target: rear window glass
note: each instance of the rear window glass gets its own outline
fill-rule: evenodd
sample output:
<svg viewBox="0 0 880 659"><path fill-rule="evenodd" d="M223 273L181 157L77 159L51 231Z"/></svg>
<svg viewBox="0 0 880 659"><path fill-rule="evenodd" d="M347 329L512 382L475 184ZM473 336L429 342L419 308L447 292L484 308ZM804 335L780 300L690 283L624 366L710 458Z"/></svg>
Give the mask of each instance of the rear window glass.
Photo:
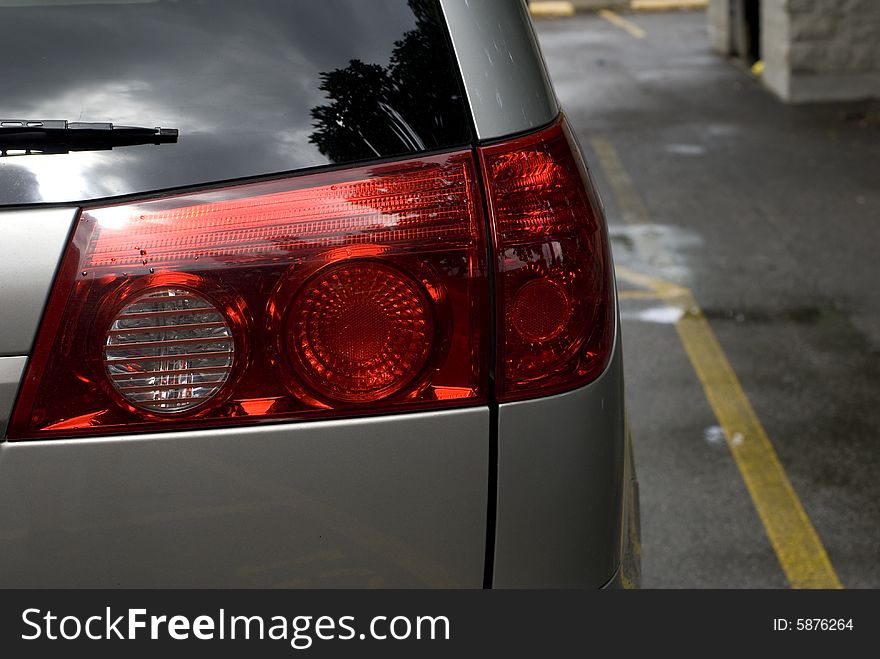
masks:
<svg viewBox="0 0 880 659"><path fill-rule="evenodd" d="M4 66L0 119L56 119L178 129L180 138L173 144L128 146L54 153L13 154L19 157L0 157L0 204L86 200L442 149L471 142L470 120L437 0L99 0L91 2L28 0L0 0L0 24L5 27L0 49Z"/></svg>

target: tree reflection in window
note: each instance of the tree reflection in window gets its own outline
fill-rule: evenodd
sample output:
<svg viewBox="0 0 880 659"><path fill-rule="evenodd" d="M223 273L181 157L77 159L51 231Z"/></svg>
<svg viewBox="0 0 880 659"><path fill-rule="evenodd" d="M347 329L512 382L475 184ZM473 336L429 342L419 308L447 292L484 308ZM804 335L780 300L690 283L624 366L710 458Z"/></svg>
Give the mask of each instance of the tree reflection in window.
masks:
<svg viewBox="0 0 880 659"><path fill-rule="evenodd" d="M333 162L347 162L424 151L452 144L463 144L469 140L469 122L456 70L434 0L407 0L416 20L416 27L396 41L387 67L354 59L347 67L321 73L320 88L331 102L311 109L314 130L308 139Z"/></svg>

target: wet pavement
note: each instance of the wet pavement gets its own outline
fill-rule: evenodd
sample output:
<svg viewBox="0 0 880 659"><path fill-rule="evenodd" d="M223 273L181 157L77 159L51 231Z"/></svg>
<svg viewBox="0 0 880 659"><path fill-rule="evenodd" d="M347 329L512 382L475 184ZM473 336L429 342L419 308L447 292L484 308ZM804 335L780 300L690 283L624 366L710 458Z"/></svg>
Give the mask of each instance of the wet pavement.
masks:
<svg viewBox="0 0 880 659"><path fill-rule="evenodd" d="M710 52L703 12L633 13L624 17L644 31L642 39L593 14L535 22L557 93L581 141L606 205L617 267L691 290L775 450L844 587L880 587L880 239L880 103L789 106L777 101L745 68ZM643 566L645 587L785 587L788 582L700 380L675 329L680 314L660 300L640 296L638 285L619 276L629 410L642 497Z"/></svg>

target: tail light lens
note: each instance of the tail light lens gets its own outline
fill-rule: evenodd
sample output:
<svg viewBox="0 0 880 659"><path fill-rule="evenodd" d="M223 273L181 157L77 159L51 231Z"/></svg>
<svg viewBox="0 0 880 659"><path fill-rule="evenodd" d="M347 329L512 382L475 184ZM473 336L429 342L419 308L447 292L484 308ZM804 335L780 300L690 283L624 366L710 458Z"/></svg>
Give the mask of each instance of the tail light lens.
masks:
<svg viewBox="0 0 880 659"><path fill-rule="evenodd" d="M9 439L57 437L200 427L269 420L379 413L486 402L492 352L486 255L489 251L472 153L460 152L398 163L317 174L82 210L53 289L9 426ZM500 402L555 393L588 383L607 366L614 335L613 281L604 222L575 143L562 122L530 136L477 149L484 177L495 260L495 390Z"/></svg>
<svg viewBox="0 0 880 659"><path fill-rule="evenodd" d="M271 419L371 413L484 402L488 383L485 237L472 156L467 152L387 165L318 174L122 205L88 208L82 212L46 312L9 430L9 438L143 431Z"/></svg>
<svg viewBox="0 0 880 659"><path fill-rule="evenodd" d="M556 393L582 385L597 377L608 364L614 336L614 306L613 277L605 223L576 144L563 121L548 129L517 140L480 149L487 187L496 257L497 351L497 398L503 401Z"/></svg>
<svg viewBox="0 0 880 659"><path fill-rule="evenodd" d="M290 360L290 373L302 377L304 391L310 390L329 400L367 402L382 399L405 387L421 374L430 358L436 335L432 301L412 275L390 265L375 260L357 260L353 262L333 265L319 272L298 290L281 335L281 350Z"/></svg>
<svg viewBox="0 0 880 659"><path fill-rule="evenodd" d="M219 304L211 302L201 293L188 289L165 286L142 291L124 304L110 323L104 337L103 357L106 375L113 388L126 403L138 409L159 414L175 414L185 412L210 403L229 381L236 358L236 341L231 329L232 323Z"/></svg>

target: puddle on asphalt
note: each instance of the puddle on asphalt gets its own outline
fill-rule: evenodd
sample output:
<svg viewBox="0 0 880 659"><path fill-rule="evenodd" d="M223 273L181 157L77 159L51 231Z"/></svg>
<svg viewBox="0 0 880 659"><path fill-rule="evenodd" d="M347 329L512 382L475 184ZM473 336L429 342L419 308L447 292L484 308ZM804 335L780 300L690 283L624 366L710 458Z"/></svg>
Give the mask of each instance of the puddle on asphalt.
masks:
<svg viewBox="0 0 880 659"><path fill-rule="evenodd" d="M616 263L687 287L691 282L691 272L688 262L688 253L702 250L704 242L698 234L675 226L660 224L638 224L634 225L616 223L609 225L609 235Z"/></svg>
<svg viewBox="0 0 880 659"><path fill-rule="evenodd" d="M679 321L684 314L684 310L678 307L664 305L641 310L621 310L620 314L621 320L632 320L644 322L666 324L673 324Z"/></svg>
<svg viewBox="0 0 880 659"><path fill-rule="evenodd" d="M806 306L791 307L776 309L706 309L702 310L705 317L712 320L725 320L748 324L765 324L779 322L787 322L805 325L815 325L828 320L834 320L846 317L845 313L832 307Z"/></svg>
<svg viewBox="0 0 880 659"><path fill-rule="evenodd" d="M664 148L667 152L678 155L694 156L703 155L706 153L706 148L699 144L677 143L666 144Z"/></svg>
<svg viewBox="0 0 880 659"><path fill-rule="evenodd" d="M721 445L725 444L725 438L723 430L720 426L714 425L704 429L704 438L707 443L711 445Z"/></svg>
<svg viewBox="0 0 880 659"><path fill-rule="evenodd" d="M706 128L706 133L713 137L731 137L736 136L741 132L739 127L733 124L719 123L708 124Z"/></svg>
<svg viewBox="0 0 880 659"><path fill-rule="evenodd" d="M726 438L723 429L717 425L704 428L704 438L707 443L711 445L722 445L726 444ZM731 438L731 443L735 446L740 446L744 441L744 435L740 432L734 432Z"/></svg>

